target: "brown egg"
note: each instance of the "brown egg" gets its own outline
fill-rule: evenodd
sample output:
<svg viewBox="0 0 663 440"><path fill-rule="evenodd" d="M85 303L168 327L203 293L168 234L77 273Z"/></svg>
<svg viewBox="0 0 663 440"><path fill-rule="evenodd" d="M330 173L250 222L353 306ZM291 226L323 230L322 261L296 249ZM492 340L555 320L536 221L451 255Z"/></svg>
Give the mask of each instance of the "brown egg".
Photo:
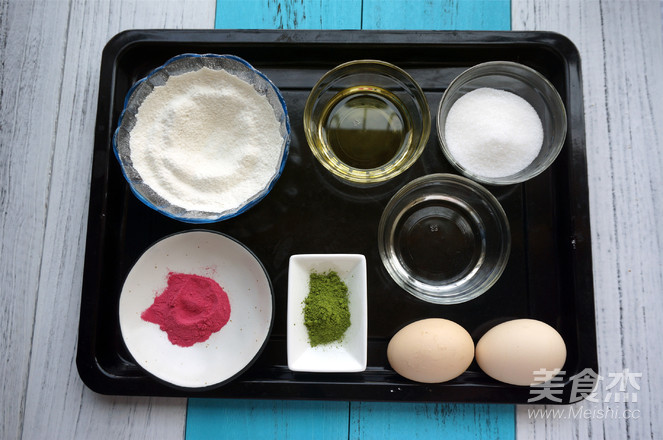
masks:
<svg viewBox="0 0 663 440"><path fill-rule="evenodd" d="M393 336L388 346L387 354L390 365L399 375L414 381L426 383L435 383L448 381L462 374L472 362L474 355L474 343L468 332L461 326L450 320L435 318L431 318L414 322L403 328Z"/></svg>
<svg viewBox="0 0 663 440"><path fill-rule="evenodd" d="M494 327L485 334L478 342L476 348L476 357L479 367L492 378L508 384L528 386L545 382L563 367L566 359L566 346L560 334L551 326L541 321L530 319L519 319L505 322ZM552 373L547 377L541 373L535 374L543 369Z"/></svg>

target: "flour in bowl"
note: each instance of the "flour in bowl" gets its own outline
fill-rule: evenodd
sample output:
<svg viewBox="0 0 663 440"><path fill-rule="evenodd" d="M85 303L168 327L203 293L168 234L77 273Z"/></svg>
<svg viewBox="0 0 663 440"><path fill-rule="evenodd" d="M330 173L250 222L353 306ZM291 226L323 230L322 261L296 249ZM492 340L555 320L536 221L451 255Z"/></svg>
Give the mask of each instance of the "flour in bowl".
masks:
<svg viewBox="0 0 663 440"><path fill-rule="evenodd" d="M134 167L145 183L169 203L191 211L222 212L239 207L267 186L281 165L283 140L275 114L266 97L258 94L250 84L225 71L203 68L196 71L170 77L164 85L156 87L144 100L138 109L135 125L130 135L131 159Z"/></svg>

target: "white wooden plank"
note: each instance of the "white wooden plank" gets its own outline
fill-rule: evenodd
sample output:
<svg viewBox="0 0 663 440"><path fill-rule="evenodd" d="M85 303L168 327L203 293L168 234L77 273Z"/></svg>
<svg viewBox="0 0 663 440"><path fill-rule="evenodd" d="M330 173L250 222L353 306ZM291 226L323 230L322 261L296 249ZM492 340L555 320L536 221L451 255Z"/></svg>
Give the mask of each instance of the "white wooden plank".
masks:
<svg viewBox="0 0 663 440"><path fill-rule="evenodd" d="M584 91L595 291L600 372L609 381L598 384L598 403L581 402L561 413L559 417L530 417L530 407L520 406L517 412L517 436L522 439L647 438L663 438L661 398L663 383L658 367L663 356L663 319L663 283L662 268L663 222L661 218L663 202L663 150L663 83L659 77L663 66L663 39L661 31L661 7L659 1L566 1L512 0L512 28L522 30L552 30L565 34L573 40L580 50L583 63ZM643 375L637 381L640 391L629 385L627 391L636 393L638 402L615 403L614 389L607 389L611 380L609 373L621 373L626 369ZM578 409L590 411L579 416Z"/></svg>
<svg viewBox="0 0 663 440"><path fill-rule="evenodd" d="M13 2L3 1L0 10L0 148L0 300L2 305L0 309L0 352L3 358L0 368L0 400L2 404L2 417L0 421L0 439L20 438L22 428L35 311L44 238L55 122L59 89L50 85L53 78L62 78L62 61L66 31L67 11L55 3L38 5L33 2ZM52 41L48 46L43 41Z"/></svg>
<svg viewBox="0 0 663 440"><path fill-rule="evenodd" d="M23 10L34 7L30 17L31 29L13 29L16 39L34 39L34 47L49 57L40 57L28 52L9 74L21 78L15 89L22 89L38 98L24 104L27 109L6 126L17 127L11 143L24 147L25 151L11 156L10 167L20 167L27 190L25 195L12 186L9 195L29 200L24 205L10 204L11 219L18 225L34 210L41 216L31 227L35 250L28 254L17 252L7 256L16 268L31 268L32 272L19 276L25 286L15 286L16 290L32 289L32 303L37 293L36 308L27 311L36 315L34 328L23 331L33 335L27 389L23 378L27 369L25 363L3 373L4 384L21 379L24 383L3 394L3 403L12 399L25 402L6 410L5 420L17 419L17 426L1 438L132 438L179 439L183 437L186 412L186 399L116 398L96 395L82 384L75 367L75 352L82 276L91 162L101 51L108 39L121 30L132 28L213 28L215 0L123 1L104 0L92 2L81 0L69 2L54 0L33 3L23 0L9 6ZM11 47L18 55L26 52L25 44L18 41ZM30 73L44 70L40 81L31 81ZM46 164L33 167L29 161L32 156ZM29 339L23 336L13 344L26 344L29 350ZM30 193L36 189L29 186L42 188L38 199ZM21 323L22 319L9 316L10 322ZM3 231L3 244L11 238ZM32 322L32 316L26 316L25 321ZM41 258L34 258L34 253L41 253ZM27 246L19 242L16 247Z"/></svg>

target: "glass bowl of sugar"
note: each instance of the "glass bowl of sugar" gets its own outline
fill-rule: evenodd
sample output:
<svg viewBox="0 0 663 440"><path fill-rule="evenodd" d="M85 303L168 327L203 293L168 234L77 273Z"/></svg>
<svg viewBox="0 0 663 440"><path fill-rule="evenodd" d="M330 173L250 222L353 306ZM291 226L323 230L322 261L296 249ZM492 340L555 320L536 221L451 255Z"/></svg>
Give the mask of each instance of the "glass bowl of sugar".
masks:
<svg viewBox="0 0 663 440"><path fill-rule="evenodd" d="M493 185L507 185L526 181L542 173L554 162L561 150L566 139L567 123L564 103L553 85L542 75L534 69L515 62L496 61L479 64L466 70L453 80L445 92L439 106L437 116L437 131L439 144L446 158L462 174L478 182Z"/></svg>
<svg viewBox="0 0 663 440"><path fill-rule="evenodd" d="M114 151L126 179L137 198L151 208L170 218L189 223L208 223L221 221L236 216L254 206L268 194L282 173L287 159L290 139L290 126L286 104L278 89L267 77L244 60L233 55L199 54L182 54L171 59L134 84L128 92L113 140Z"/></svg>

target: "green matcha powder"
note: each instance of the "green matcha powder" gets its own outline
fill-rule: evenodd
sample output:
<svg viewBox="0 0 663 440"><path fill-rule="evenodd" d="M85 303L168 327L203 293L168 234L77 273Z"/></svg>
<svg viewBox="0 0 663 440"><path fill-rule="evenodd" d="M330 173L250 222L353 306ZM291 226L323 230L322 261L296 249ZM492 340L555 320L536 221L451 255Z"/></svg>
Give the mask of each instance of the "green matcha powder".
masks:
<svg viewBox="0 0 663 440"><path fill-rule="evenodd" d="M335 271L320 274L313 271L310 275L309 284L310 288L309 293L304 302L304 322L307 327L310 345L314 347L320 345L342 340L345 332L350 325L350 318L348 294L348 288Z"/></svg>

